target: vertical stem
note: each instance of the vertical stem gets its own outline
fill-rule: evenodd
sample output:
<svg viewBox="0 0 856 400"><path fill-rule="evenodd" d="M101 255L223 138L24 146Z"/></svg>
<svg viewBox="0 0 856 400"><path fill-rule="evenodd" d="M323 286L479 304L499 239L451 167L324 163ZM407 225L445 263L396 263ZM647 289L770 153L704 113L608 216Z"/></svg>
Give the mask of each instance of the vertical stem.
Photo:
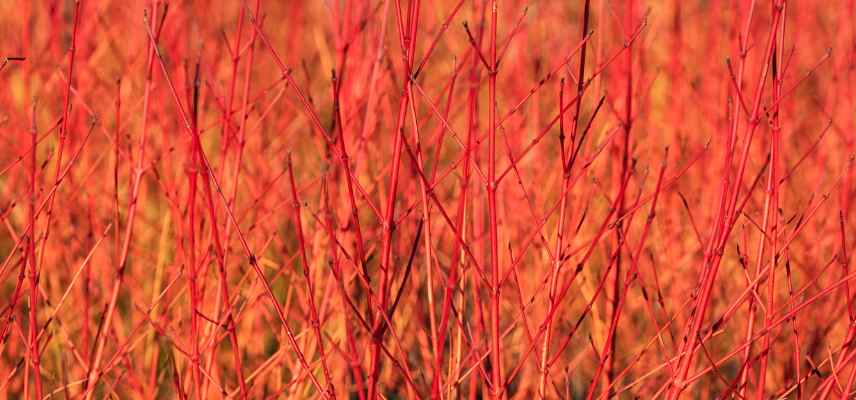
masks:
<svg viewBox="0 0 856 400"><path fill-rule="evenodd" d="M212 232L211 233L215 247L215 254L217 259L221 304L225 317L223 324L228 333L232 347L235 373L239 385L241 398L247 400L248 393L243 374L241 350L239 344L235 325L235 321L228 283L226 267L226 254L220 236L217 220L216 209L214 205L214 200L211 188L210 179L206 169L202 169L202 179L204 194L206 198ZM212 352L212 360L216 352Z"/></svg>
<svg viewBox="0 0 856 400"><path fill-rule="evenodd" d="M35 376L35 394L37 399L42 399L42 388L37 335L38 329L37 325L38 289L39 273L37 265L43 265L44 255L46 250L50 232L51 219L56 191L52 191L49 196L44 236L37 264L35 256L35 236L31 234L30 239L30 279L31 291L30 295L29 330L30 364L32 365ZM81 0L75 0L75 6L68 72L68 80L65 92L62 123L60 131L55 172L55 186L59 186L61 178L63 150L68 132L71 90L73 77L78 27L79 25ZM33 175L31 179L31 197L35 195L35 167L31 166ZM35 143L34 141L31 162L35 163ZM35 222L35 217L31 215L31 222ZM33 119L35 122L35 109L33 109ZM36 129L34 121L31 129ZM35 232L34 224L31 229ZM38 135L34 131L32 135Z"/></svg>
<svg viewBox="0 0 856 400"><path fill-rule="evenodd" d="M628 36L625 40L629 43L625 53L625 72L626 80L625 105L623 123L623 152L621 162L621 173L618 182L624 181L629 173L629 162L631 141L630 136L633 123L633 44L631 40L632 30L634 23L635 4L634 0L628 0L625 18L625 30ZM623 240L621 236L623 231L622 223L625 210L625 191L621 192L619 203L616 228L616 259L613 284L612 316L618 315L621 302L621 290L622 252L621 248ZM610 342L605 387L612 387L611 383L614 376L614 367L617 339L613 336Z"/></svg>
<svg viewBox="0 0 856 400"><path fill-rule="evenodd" d="M55 172L55 186L59 185L62 167L63 151L67 138L69 127L70 100L72 87L77 38L80 16L81 0L75 0L75 6L74 19L72 31L72 37L69 60L67 83L65 90L64 104L63 109L63 116L59 133L59 142L57 152L57 158ZM56 191L53 191L49 196L44 237L39 256L39 265L43 264L45 253L50 232L50 227Z"/></svg>
<svg viewBox="0 0 856 400"><path fill-rule="evenodd" d="M720 251L724 245L734 225L734 215L748 161L752 139L760 123L761 100L769 69L765 68L770 64L781 15L780 8L775 8L770 31L761 71L759 76L748 127L739 167L731 195L730 210L720 217L722 226L717 238L712 236L710 245L705 255L704 264L705 273L701 280L700 292L696 301L694 314L688 327L678 360L678 368L671 384L671 388L667 398L671 400L678 400L685 387L685 380L689 373L700 336L701 329L709 303L713 286L721 261Z"/></svg>
<svg viewBox="0 0 856 400"><path fill-rule="evenodd" d="M28 357L30 366L34 375L34 385L35 399L42 399L42 387L40 363L40 355L37 335L38 329L37 312L39 297L38 285L39 275L35 253L35 233L37 186L37 171L36 154L38 137L35 122L35 103L32 108L31 141L32 150L30 154L30 191L29 220L31 231L28 241L28 247L27 251L29 262L28 274L30 287L29 302Z"/></svg>
<svg viewBox="0 0 856 400"><path fill-rule="evenodd" d="M782 75L784 46L785 16L784 3L773 0L774 14L779 7L781 14L780 30L776 34L779 38L773 40L773 54L771 58L772 86L772 96L773 108L771 112L770 162L764 216L766 225L769 216L769 233L764 226L764 234L761 239L761 243L765 243L770 237L771 245L771 250L767 310L765 317L765 333L762 346L756 398L760 400L764 399L767 369L769 357L771 336L770 332L775 302L775 268L778 262L778 249L779 181L777 170L780 153L781 128L779 115L780 101L782 95L783 81ZM758 263L760 265L764 254L759 254Z"/></svg>
<svg viewBox="0 0 856 400"><path fill-rule="evenodd" d="M404 129L410 95L412 88L412 77L411 70L413 65L420 1L415 0L409 4L407 33L401 18L401 1L397 0L396 4L400 39L405 56L404 66L407 80L400 101L396 126L390 183L383 224L383 232L381 262L381 279L378 292L380 297L378 313L386 312L389 298L388 293L390 278L392 243L395 219L395 203L399 180L400 164L403 142ZM368 399L373 400L377 399L377 382L380 370L380 350L383 333L383 316L379 315L375 318L372 334L372 342L368 391Z"/></svg>
<svg viewBox="0 0 856 400"><path fill-rule="evenodd" d="M335 392L330 372L327 363L327 356L325 351L318 313L315 303L315 288L311 279L311 274L309 270L309 260L306 251L305 241L302 229L301 207L294 176L293 166L290 153L287 160L289 173L289 179L291 187L291 192L294 211L294 222L299 243L303 274L306 281L307 288L308 304L311 322L319 350L322 368L327 382L327 390L330 398L335 398Z"/></svg>
<svg viewBox="0 0 856 400"><path fill-rule="evenodd" d="M188 270L189 290L191 311L190 328L192 375L194 386L194 395L196 399L202 399L202 368L200 360L199 335L200 292L198 280L199 268L196 256L196 199L198 171L201 163L198 150L198 127L197 123L198 109L199 74L199 64L197 61L194 76L191 122L191 128L195 134L190 148L192 160L187 172L189 183L189 187L187 203L188 223L187 233L189 240L189 253Z"/></svg>
<svg viewBox="0 0 856 400"><path fill-rule="evenodd" d="M749 30L754 12L754 2L750 7L745 30L738 40L740 55L740 60L739 71L736 77L736 91L735 96L743 96L738 92L742 90L743 78L746 66L746 60L748 53L747 45ZM753 343L748 343L744 351L742 364L747 366L741 370L738 386L738 395L745 398L747 389L746 384L749 376L750 368L748 368L752 353ZM732 146L736 144L737 132L741 118L739 118L741 110L739 102L735 101L732 113L733 117L731 139L732 143L729 147L729 159L728 157L725 172L730 170L734 152ZM749 301L749 307L747 321L746 335L747 341L751 339L754 333L754 318L756 306L755 301L755 296L750 296Z"/></svg>
<svg viewBox="0 0 856 400"><path fill-rule="evenodd" d="M491 350L492 398L496 400L502 398L503 394L502 369L502 352L500 322L500 274L499 265L496 196L497 185L496 176L496 95L497 53L496 37L498 4L496 0L492 0L490 32L489 36L490 44L490 66L488 86L488 110L489 114L488 139L488 185L487 189L489 220L491 287L490 316L491 322Z"/></svg>
<svg viewBox="0 0 856 400"><path fill-rule="evenodd" d="M464 252L460 242L455 242L452 252L452 260L444 287L444 292L439 325L437 329L432 381L431 398L435 400L441 398L441 370L444 354L444 345L446 340L455 286L465 278L461 275L459 278L459 272L464 261ZM477 133L475 127L477 120L476 110L478 71L479 62L474 56L469 73L469 82L473 84L468 88L467 117L468 129L466 147L463 155L461 185L461 191L459 195L456 224L459 237L466 239L466 231L465 227L467 203L471 170L471 158L474 146L474 137ZM451 356L448 364L451 372L454 360ZM452 88L449 95L449 101L446 112L451 104ZM449 384L450 390L453 385ZM435 167L435 178L437 169Z"/></svg>
<svg viewBox="0 0 856 400"><path fill-rule="evenodd" d="M561 167L563 178L559 220L557 228L553 265L551 271L549 294L549 305L548 316L557 314L552 309L558 287L559 272L562 264L564 243L564 233L567 216L566 212L571 178L571 171L570 160L566 154L564 140L564 115L565 103L562 95L563 91L560 91L559 109L561 114L559 122L560 127ZM579 125L580 112L585 82L586 42L584 41L580 53L580 60L577 79L576 103L571 135L571 150L575 147L577 132ZM539 385L539 397L542 399L546 398L546 387L549 376L549 348L552 337L552 330L554 321L554 317L549 317L545 329L540 365L541 373ZM582 29L582 38L585 40L589 29L590 0L585 0Z"/></svg>

